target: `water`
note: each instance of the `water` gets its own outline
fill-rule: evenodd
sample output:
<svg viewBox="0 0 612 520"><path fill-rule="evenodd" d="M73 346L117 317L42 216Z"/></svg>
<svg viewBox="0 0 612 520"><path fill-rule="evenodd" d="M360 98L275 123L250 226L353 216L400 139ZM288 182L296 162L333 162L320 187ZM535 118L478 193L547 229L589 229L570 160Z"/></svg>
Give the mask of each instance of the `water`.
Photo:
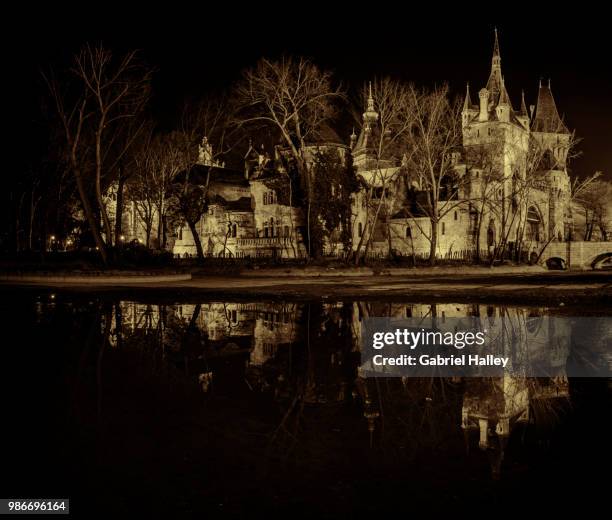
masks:
<svg viewBox="0 0 612 520"><path fill-rule="evenodd" d="M471 304L352 301L275 302L267 301L174 301L172 297L118 299L110 294L37 292L4 295L2 306L7 341L3 342L5 432L6 495L71 497L71 511L171 513L175 511L217 515L253 514L273 510L297 516L397 511L457 512L466 508L495 511L501 501L522 508L532 499L546 512L605 497L597 472L610 459L610 390L608 380L550 379L359 379L359 322L368 316L509 316L520 318L527 333L540 327L545 316L586 314L586 309ZM588 313L610 317L612 309L603 307Z"/></svg>

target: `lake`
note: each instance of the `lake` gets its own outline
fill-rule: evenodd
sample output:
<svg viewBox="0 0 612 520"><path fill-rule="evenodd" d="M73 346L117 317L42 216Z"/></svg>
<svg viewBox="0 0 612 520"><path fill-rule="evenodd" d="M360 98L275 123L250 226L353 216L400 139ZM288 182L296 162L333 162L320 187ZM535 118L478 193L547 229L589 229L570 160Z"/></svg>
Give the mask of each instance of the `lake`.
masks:
<svg viewBox="0 0 612 520"><path fill-rule="evenodd" d="M563 364L577 357L570 344L561 355L560 373L550 378L491 377L487 378L437 377L433 378L361 377L359 331L365 317L438 317L479 316L492 322L510 316L528 337L549 329L546 319L552 316L612 316L612 307L552 307L470 303L346 301L199 300L193 295L181 302L168 295L118 297L111 293L32 291L4 293L3 392L5 493L70 498L72 512L170 514L174 511L212 516L254 514L272 511L299 516L326 516L399 511L496 513L508 502L527 510L559 511L584 502L605 501L605 482L597 474L610 457L610 379L564 377ZM609 355L609 341L601 349ZM599 336L610 339L610 330Z"/></svg>

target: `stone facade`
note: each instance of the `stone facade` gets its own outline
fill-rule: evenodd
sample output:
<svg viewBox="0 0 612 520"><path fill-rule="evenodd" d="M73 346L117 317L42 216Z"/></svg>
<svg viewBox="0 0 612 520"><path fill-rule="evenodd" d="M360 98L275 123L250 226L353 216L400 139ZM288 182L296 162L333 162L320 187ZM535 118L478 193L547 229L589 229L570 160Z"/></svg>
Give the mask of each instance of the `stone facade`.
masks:
<svg viewBox="0 0 612 520"><path fill-rule="evenodd" d="M571 237L570 184L566 164L571 135L558 113L549 84L539 86L537 105L528 110L523 96L519 110L514 109L502 74L500 50L496 32L490 73L487 83L478 93L478 104L472 103L469 87L466 93L462 114L463 145L453 158L457 178L461 179L460 186L451 200L441 200L445 210L438 228L437 256L443 257L479 249L486 255L503 242L509 250L535 255L549 242L563 242ZM288 177L282 148L276 147L273 157L251 146L244 158L244 171L233 170L214 160L212 146L205 138L202 143L194 182L208 182L209 209L197 226L205 255L219 257L266 257L293 258L305 255L304 232L305 221L303 212L287 196ZM427 215L414 209L425 195L405 174L401 159L392 155L378 158L375 143L380 134L379 116L370 88L359 136L353 132L348 145L333 139L323 144L313 144L305 153L307 162L312 162L315 153L322 148L338 150L343 158L350 152L356 174L361 181L362 188L352 199L352 247L376 254L427 255L430 249L431 224ZM196 255L195 244L188 227L184 226L176 230L176 239L171 246L174 254L181 257ZM534 143L547 151L537 170L529 167ZM482 157L475 159L475 150L488 151L495 165L495 175L487 174L487 167ZM341 253L337 244L327 244L326 253ZM516 196L518 185L523 186L520 197ZM127 228L138 229L133 222Z"/></svg>
<svg viewBox="0 0 612 520"><path fill-rule="evenodd" d="M550 241L566 241L571 235L570 183L566 165L570 134L558 113L549 85L540 84L536 109L529 115L523 95L519 111L513 108L501 70L501 58L496 34L490 74L486 86L479 91L479 105L472 104L468 85L462 112L463 149L456 152L455 169L459 182L453 199L441 200L442 214L438 229L437 256L452 257L454 253L473 251L477 246L485 256L503 241L510 250L520 250L527 255L536 254ZM371 142L377 131L378 115L370 92L360 135L352 149L357 174L375 191L385 189L385 202L375 223L361 193L355 200L354 244L358 244L364 229L369 225L375 225L369 250L383 254L390 252L401 255L427 255L430 249L431 222L429 218L415 210L414 201L419 199L419 186L410 185L409 176L402 174L400 161L377 157ZM369 197L371 207L377 195Z"/></svg>

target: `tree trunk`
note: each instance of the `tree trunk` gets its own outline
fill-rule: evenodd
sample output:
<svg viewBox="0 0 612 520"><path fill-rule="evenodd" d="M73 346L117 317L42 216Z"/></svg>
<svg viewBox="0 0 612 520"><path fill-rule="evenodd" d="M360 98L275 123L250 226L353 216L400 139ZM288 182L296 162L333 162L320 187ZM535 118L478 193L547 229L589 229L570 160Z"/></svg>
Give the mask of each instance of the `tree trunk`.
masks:
<svg viewBox="0 0 612 520"><path fill-rule="evenodd" d="M163 221L163 217L161 211L161 207L158 213L158 221L157 236L157 240L158 248L162 250Z"/></svg>
<svg viewBox="0 0 612 520"><path fill-rule="evenodd" d="M430 246L429 265L434 266L436 262L436 256L438 233L438 221L435 219L431 219L431 235Z"/></svg>
<svg viewBox="0 0 612 520"><path fill-rule="evenodd" d="M86 192L80 170L75 166L73 166L77 187L85 215L87 219L89 227L99 251L101 257L104 264L108 265L108 257L105 244L101 236L99 226Z"/></svg>
<svg viewBox="0 0 612 520"><path fill-rule="evenodd" d="M30 252L33 248L33 230L36 211L36 208L40 199L34 202L34 192L32 189L30 200L30 213L29 217L28 238L28 249Z"/></svg>
<svg viewBox="0 0 612 520"><path fill-rule="evenodd" d="M200 260L203 260L204 256L201 241L198 233L196 227L196 222L188 221L188 225L192 234L196 247L197 255Z"/></svg>
<svg viewBox="0 0 612 520"><path fill-rule="evenodd" d="M99 124L96 134L96 176L95 189L96 201L102 218L104 230L106 237L106 242L110 247L112 244L112 231L105 205L103 200L101 187L102 165L101 135L105 120L103 117Z"/></svg>
<svg viewBox="0 0 612 520"><path fill-rule="evenodd" d="M125 178L123 174L123 169L120 165L120 173L118 181L117 197L116 202L115 229L115 244L118 245L121 243L122 227L123 201L123 190L125 182Z"/></svg>
<svg viewBox="0 0 612 520"><path fill-rule="evenodd" d="M478 217L476 223L476 227L474 231L476 236L475 247L476 247L475 262L478 265L481 261L481 236L483 217L484 209L484 205L478 213Z"/></svg>
<svg viewBox="0 0 612 520"><path fill-rule="evenodd" d="M389 218L386 218L386 225L388 244L388 258L392 260L392 249L393 251L392 244L391 230L390 225Z"/></svg>

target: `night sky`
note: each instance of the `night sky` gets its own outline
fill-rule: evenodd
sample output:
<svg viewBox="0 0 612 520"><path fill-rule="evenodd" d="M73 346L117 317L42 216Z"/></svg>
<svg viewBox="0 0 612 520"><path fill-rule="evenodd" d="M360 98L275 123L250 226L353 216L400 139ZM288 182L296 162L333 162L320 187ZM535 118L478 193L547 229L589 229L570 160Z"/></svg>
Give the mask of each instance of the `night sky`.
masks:
<svg viewBox="0 0 612 520"><path fill-rule="evenodd" d="M22 79L9 87L18 102L20 135L34 134L40 127L37 111L37 97L41 90L38 70L51 62L60 62L86 41L103 43L119 50L139 48L148 63L155 67L153 112L165 124L170 125L183 97L226 87L238 78L241 70L253 64L261 56L277 56L283 53L300 54L310 57L320 66L334 71L337 79L356 88L375 75L388 75L426 85L448 81L455 93L462 94L469 80L475 102L477 91L484 86L489 73L494 27L499 31L503 73L515 110L520 106L520 92L524 87L528 105L536 103L538 80L551 78L552 89L560 113L583 140L580 147L584 155L572 164L573 173L585 175L601 169L612 180L612 73L610 69L610 33L605 12L561 12L562 7L536 13L524 11L507 1L497 14L487 8L488 17L476 16L477 6L446 13L441 23L433 13L410 12L410 4L403 4L403 11L380 2L363 6L356 2L330 12L329 4L286 4L285 12L263 6L247 9L236 3L217 9L179 6L156 11L152 4L140 11L115 8L110 4L81 4L82 15L47 7L16 15L14 28L21 34L15 50L9 49L10 76ZM87 15L96 5L100 13Z"/></svg>

